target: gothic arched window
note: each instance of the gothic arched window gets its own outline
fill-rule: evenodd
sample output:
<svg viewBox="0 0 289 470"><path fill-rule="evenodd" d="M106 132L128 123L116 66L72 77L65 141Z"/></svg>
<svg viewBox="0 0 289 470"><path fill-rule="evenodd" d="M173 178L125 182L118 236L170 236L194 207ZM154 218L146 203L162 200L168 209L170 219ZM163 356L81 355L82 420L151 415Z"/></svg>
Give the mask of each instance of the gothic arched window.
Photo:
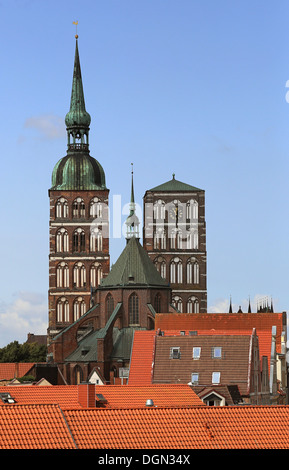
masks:
<svg viewBox="0 0 289 470"><path fill-rule="evenodd" d="M111 315L113 313L114 307L114 300L111 294L109 293L106 298L106 318L108 319Z"/></svg>
<svg viewBox="0 0 289 470"><path fill-rule="evenodd" d="M154 308L156 313L161 313L161 295L158 293L157 293L154 300Z"/></svg>
<svg viewBox="0 0 289 470"><path fill-rule="evenodd" d="M180 258L176 257L177 258L173 258L170 264L170 282L173 283L181 283L183 282L182 269L182 261Z"/></svg>
<svg viewBox="0 0 289 470"><path fill-rule="evenodd" d="M56 214L55 214L57 218L67 218L68 216L68 204L66 199L64 198L59 198L57 201L55 206L56 210Z"/></svg>
<svg viewBox="0 0 289 470"><path fill-rule="evenodd" d="M73 218L84 218L85 216L85 205L83 199L82 199L78 197L73 201L72 208L72 212Z"/></svg>
<svg viewBox="0 0 289 470"><path fill-rule="evenodd" d="M62 262L57 265L56 286L59 287L65 288L69 287L69 269L67 263L63 262Z"/></svg>
<svg viewBox="0 0 289 470"><path fill-rule="evenodd" d="M67 231L63 228L62 228L58 230L56 236L56 252L68 252L69 245L68 242L68 235Z"/></svg>
<svg viewBox="0 0 289 470"><path fill-rule="evenodd" d="M79 262L75 264L73 270L73 281L74 287L85 287L86 285L86 270L84 264L80 262Z"/></svg>
<svg viewBox="0 0 289 470"><path fill-rule="evenodd" d="M99 228L95 228L91 231L90 236L90 250L91 252L102 251L103 247L103 243L102 232Z"/></svg>
<svg viewBox="0 0 289 470"><path fill-rule="evenodd" d="M69 305L68 300L64 297L60 297L62 298L58 299L56 308L57 318L57 322L61 323L64 322L69 322Z"/></svg>
<svg viewBox="0 0 289 470"><path fill-rule="evenodd" d="M102 267L100 263L96 262L91 266L90 271L90 284L92 287L96 287L99 285L102 278Z"/></svg>
<svg viewBox="0 0 289 470"><path fill-rule="evenodd" d="M95 197L90 201L90 217L95 218L102 218L103 212L102 202L101 202L99 198Z"/></svg>
<svg viewBox="0 0 289 470"><path fill-rule="evenodd" d="M81 252L85 251L85 233L83 229L79 228L75 230L73 234L73 251L76 252Z"/></svg>
<svg viewBox="0 0 289 470"><path fill-rule="evenodd" d="M199 265L195 258L190 258L187 263L187 283L190 284L199 284Z"/></svg>
<svg viewBox="0 0 289 470"><path fill-rule="evenodd" d="M159 273L160 273L161 277L165 279L166 277L166 262L164 258L160 256L161 257L157 257L154 261L154 264Z"/></svg>
<svg viewBox="0 0 289 470"><path fill-rule="evenodd" d="M83 298L81 297L79 297L75 299L73 306L73 311L74 321L76 321L85 313L86 309L85 302Z"/></svg>
<svg viewBox="0 0 289 470"><path fill-rule="evenodd" d="M129 298L129 324L132 325L138 325L139 323L139 302L138 297L136 293L133 293Z"/></svg>
<svg viewBox="0 0 289 470"><path fill-rule="evenodd" d="M183 302L181 297L179 296L173 296L172 301L172 305L180 312L184 311L183 310Z"/></svg>
<svg viewBox="0 0 289 470"><path fill-rule="evenodd" d="M197 298L195 297L189 297L187 303L187 313L199 313L199 302Z"/></svg>

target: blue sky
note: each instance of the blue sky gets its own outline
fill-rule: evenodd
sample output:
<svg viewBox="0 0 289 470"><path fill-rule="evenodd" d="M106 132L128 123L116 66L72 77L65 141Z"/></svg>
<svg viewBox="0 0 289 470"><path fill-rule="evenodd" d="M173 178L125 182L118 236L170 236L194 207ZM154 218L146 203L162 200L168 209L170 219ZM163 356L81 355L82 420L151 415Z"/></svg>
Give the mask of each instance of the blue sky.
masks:
<svg viewBox="0 0 289 470"><path fill-rule="evenodd" d="M57 0L16 0L0 1L1 33L1 159L0 186L2 229L0 233L1 268L0 311L0 348L14 340L25 341L28 333L46 334L47 323L49 205L48 194L53 166L66 152L65 115L69 109L75 44L73 21L78 21L79 48L87 112L91 114L90 152L104 167L111 200L117 195L124 206L129 200L131 161L134 165L135 197L141 208L144 191L170 179L173 172L177 179L206 190L208 293L208 311L227 311L230 294L236 311L240 304L246 310L249 296L256 311L256 299L273 298L275 311L288 311L288 242L289 104L286 100L289 76L289 6L287 1L161 0ZM124 238L111 240L111 258L114 262L124 247Z"/></svg>

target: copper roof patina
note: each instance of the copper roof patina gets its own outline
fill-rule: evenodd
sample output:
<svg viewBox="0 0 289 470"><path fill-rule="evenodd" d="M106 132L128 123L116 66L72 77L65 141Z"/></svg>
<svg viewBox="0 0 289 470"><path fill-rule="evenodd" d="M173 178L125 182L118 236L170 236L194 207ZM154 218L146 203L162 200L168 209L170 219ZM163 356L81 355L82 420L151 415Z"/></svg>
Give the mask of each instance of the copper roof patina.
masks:
<svg viewBox="0 0 289 470"><path fill-rule="evenodd" d="M65 118L68 142L67 155L59 160L54 167L52 174L52 183L51 190L101 190L106 189L105 174L101 164L89 154L89 127L91 118L85 107L82 79L79 56L77 38L76 41L75 55L73 76L70 109Z"/></svg>

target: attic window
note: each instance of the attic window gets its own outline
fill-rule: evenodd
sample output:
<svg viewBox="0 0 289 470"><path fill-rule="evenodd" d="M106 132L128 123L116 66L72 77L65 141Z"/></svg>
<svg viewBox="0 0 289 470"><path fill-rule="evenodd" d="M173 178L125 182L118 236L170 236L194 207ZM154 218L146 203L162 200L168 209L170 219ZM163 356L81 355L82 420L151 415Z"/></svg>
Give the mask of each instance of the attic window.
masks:
<svg viewBox="0 0 289 470"><path fill-rule="evenodd" d="M170 359L180 359L180 347L171 347L170 350Z"/></svg>
<svg viewBox="0 0 289 470"><path fill-rule="evenodd" d="M200 359L201 349L201 347L193 347L193 356L192 354L193 359Z"/></svg>
<svg viewBox="0 0 289 470"><path fill-rule="evenodd" d="M0 397L4 403L10 403L8 404L14 403L16 402L14 398L12 398L12 396L8 393L2 393L1 392Z"/></svg>
<svg viewBox="0 0 289 470"><path fill-rule="evenodd" d="M219 384L220 382L220 372L213 372L212 375L212 384Z"/></svg>
<svg viewBox="0 0 289 470"><path fill-rule="evenodd" d="M191 336L196 335L199 333L196 331L189 331L189 335Z"/></svg>
<svg viewBox="0 0 289 470"><path fill-rule="evenodd" d="M220 347L213 347L212 350L212 357L215 358L222 358L222 348Z"/></svg>
<svg viewBox="0 0 289 470"><path fill-rule="evenodd" d="M101 404L103 404L107 403L107 401L105 397L101 394L96 394L97 402Z"/></svg>
<svg viewBox="0 0 289 470"><path fill-rule="evenodd" d="M191 378L191 382L193 385L197 385L199 381L199 373L192 373Z"/></svg>

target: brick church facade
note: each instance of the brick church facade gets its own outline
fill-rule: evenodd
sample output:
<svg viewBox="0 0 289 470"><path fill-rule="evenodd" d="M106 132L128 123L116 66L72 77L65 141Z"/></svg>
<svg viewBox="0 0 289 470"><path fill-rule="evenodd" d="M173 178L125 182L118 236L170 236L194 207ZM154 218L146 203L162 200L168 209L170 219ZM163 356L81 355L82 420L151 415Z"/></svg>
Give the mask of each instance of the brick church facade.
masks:
<svg viewBox="0 0 289 470"><path fill-rule="evenodd" d="M205 204L204 191L173 179L169 182L147 191L144 197L144 221L143 246L140 242L139 221L136 216L132 172L130 211L127 221L126 245L115 264L110 269L109 240L109 190L106 186L105 173L100 163L90 155L89 144L90 115L86 112L78 49L77 35L70 108L65 119L67 134L67 154L56 163L52 173L52 184L49 190L50 206L49 234L50 238L49 267L49 292L48 361L58 366L66 383L72 384L90 380L93 374L110 383L124 376L128 370L134 332L138 329L155 329L155 313L192 312L206 312L207 307L206 284L206 255Z"/></svg>

